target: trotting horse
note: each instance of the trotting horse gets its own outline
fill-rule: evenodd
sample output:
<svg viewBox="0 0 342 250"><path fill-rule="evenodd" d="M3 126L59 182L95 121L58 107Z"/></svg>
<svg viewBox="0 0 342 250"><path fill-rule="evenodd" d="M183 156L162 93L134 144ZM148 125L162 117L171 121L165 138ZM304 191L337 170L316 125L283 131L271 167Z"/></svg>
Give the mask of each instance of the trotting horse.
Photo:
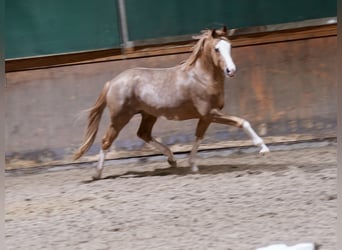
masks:
<svg viewBox="0 0 342 250"><path fill-rule="evenodd" d="M108 107L110 115L110 124L102 140L102 148L99 154L99 161L93 179L101 178L106 153L121 130L130 120L134 115L138 114L142 115L141 123L136 135L159 150L168 157L168 161L171 166L176 167L176 161L170 149L155 139L151 134L152 129L158 117L163 116L170 120L199 119L196 130L196 139L189 157L189 162L192 171L197 172L198 168L195 162L195 157L199 146L209 125L213 122L242 128L250 137L255 145L259 147L261 155L270 151L263 141L255 132L248 121L241 118L224 114L220 112L224 105L224 83L225 77L233 77L236 71L236 67L231 56L231 44L227 37L227 27L217 30L205 30L198 36L193 38L198 39L189 58L179 65L169 68L135 68L126 70L110 81L106 83L95 104L89 111L88 124L84 142L73 156L75 160L81 157L91 146L95 140L103 110Z"/></svg>

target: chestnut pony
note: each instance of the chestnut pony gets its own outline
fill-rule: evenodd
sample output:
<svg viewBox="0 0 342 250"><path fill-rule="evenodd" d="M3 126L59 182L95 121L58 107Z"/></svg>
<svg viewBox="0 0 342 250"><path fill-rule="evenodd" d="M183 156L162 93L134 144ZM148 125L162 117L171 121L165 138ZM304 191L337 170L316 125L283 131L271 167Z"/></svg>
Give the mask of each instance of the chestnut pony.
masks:
<svg viewBox="0 0 342 250"><path fill-rule="evenodd" d="M236 67L231 56L231 44L227 38L227 27L217 30L205 30L198 36L193 38L198 39L189 58L185 62L170 68L135 68L126 70L110 81L106 83L95 104L89 111L88 124L84 141L74 156L75 160L79 158L90 148L94 141L97 133L101 117L105 107L108 107L110 115L110 123L102 140L102 148L99 154L99 161L93 179L101 178L106 153L121 130L130 120L134 115L138 114L142 115L141 123L137 133L138 137L156 148L168 157L168 161L171 166L176 166L176 161L170 149L155 139L151 134L152 129L158 117L163 116L170 120L199 119L195 133L196 139L189 157L189 161L192 171L197 172L198 168L194 160L199 146L210 123L217 123L229 125L241 128L249 135L255 145L259 147L262 154L270 151L263 141L255 132L248 121L241 118L224 114L220 112L224 105L224 84L225 78L233 77L236 71Z"/></svg>

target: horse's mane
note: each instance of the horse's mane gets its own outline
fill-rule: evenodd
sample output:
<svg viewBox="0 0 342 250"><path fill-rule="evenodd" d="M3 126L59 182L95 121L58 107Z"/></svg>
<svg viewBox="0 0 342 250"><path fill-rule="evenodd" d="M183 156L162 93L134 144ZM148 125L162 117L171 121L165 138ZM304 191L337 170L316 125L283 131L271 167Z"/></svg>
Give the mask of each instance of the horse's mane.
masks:
<svg viewBox="0 0 342 250"><path fill-rule="evenodd" d="M198 40L198 42L193 46L192 51L192 52L189 58L182 62L181 63L184 69L188 69L189 67L193 66L196 61L200 55L206 39L210 38L212 33L212 30L206 29L207 30L202 30L200 35L194 36L193 37L193 38ZM224 36L227 34L219 30L216 30L216 34L223 39L228 39Z"/></svg>

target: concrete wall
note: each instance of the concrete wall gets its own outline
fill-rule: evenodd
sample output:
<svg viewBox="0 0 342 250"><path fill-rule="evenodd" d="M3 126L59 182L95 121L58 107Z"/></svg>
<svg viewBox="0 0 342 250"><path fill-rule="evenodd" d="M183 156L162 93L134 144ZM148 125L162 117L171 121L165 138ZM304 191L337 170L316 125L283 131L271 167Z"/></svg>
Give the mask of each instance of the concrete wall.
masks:
<svg viewBox="0 0 342 250"><path fill-rule="evenodd" d="M234 48L232 53L238 69L236 77L226 80L224 112L248 119L258 132L269 141L306 138L317 138L335 136L336 118L336 36L325 37ZM72 152L82 141L84 129L86 125L86 116L78 117L81 111L91 106L95 101L105 82L126 69L138 66L151 67L170 67L187 58L189 54L171 55L60 67L9 73L7 75L6 150L7 168L63 163L68 161ZM155 126L154 134L167 144L186 145L192 142L196 121L173 122L160 119ZM228 142L235 142L235 145L250 144L246 135L239 130L221 125L211 125L204 144L208 146L213 145L234 145ZM134 117L127 127L123 130L115 144L117 150L123 152L112 157L139 153L144 145L135 135L141 117ZM95 144L87 155L93 155L98 152L100 139L109 118L105 115ZM175 147L174 150L186 150L189 148Z"/></svg>

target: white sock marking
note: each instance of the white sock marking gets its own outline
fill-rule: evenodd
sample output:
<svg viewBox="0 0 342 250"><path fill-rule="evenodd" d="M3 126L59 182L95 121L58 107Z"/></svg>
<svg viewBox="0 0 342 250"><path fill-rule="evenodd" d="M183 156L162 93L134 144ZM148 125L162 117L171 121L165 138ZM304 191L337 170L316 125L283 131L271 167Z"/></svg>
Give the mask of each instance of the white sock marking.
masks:
<svg viewBox="0 0 342 250"><path fill-rule="evenodd" d="M266 153L270 152L269 148L265 145L263 141L256 133L253 129L248 121L244 121L242 125L245 132L249 135L252 140L254 145L259 146L261 148L259 153L263 154Z"/></svg>

